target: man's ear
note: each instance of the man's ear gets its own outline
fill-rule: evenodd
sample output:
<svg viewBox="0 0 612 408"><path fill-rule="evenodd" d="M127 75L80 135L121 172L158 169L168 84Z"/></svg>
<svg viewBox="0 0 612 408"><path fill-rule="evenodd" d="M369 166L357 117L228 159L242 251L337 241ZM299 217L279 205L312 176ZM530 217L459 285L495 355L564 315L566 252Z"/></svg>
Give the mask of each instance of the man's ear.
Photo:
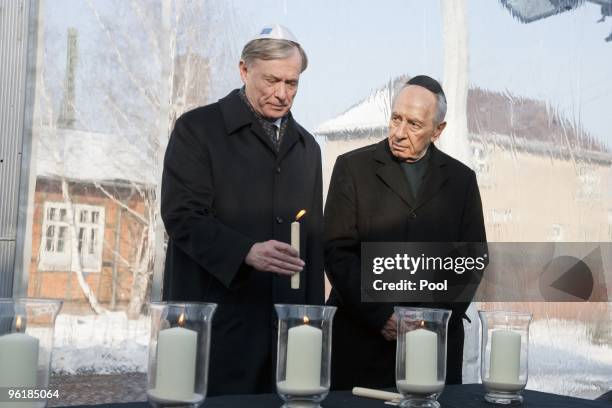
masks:
<svg viewBox="0 0 612 408"><path fill-rule="evenodd" d="M434 134L432 138L432 141L436 141L440 137L442 132L445 128L446 126L446 122L440 122L436 127L434 131Z"/></svg>
<svg viewBox="0 0 612 408"><path fill-rule="evenodd" d="M248 70L247 65L244 60L240 60L239 64L239 68L240 76L242 80L243 83L246 83L246 77Z"/></svg>

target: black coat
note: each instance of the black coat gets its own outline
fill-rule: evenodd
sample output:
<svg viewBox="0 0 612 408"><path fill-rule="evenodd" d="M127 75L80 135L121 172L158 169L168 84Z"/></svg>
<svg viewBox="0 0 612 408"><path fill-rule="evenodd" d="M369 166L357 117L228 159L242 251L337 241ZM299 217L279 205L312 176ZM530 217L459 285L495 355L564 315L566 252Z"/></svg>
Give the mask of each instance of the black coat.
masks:
<svg viewBox="0 0 612 408"><path fill-rule="evenodd" d="M164 300L213 302L219 304L213 319L208 395L272 392L274 383L276 338L276 315L273 307L274 303L322 304L324 300L322 233L322 185L320 148L312 136L290 116L289 121L278 153L253 114L235 90L218 102L187 112L177 120L166 151L162 182L161 212L169 238L165 268L163 294ZM299 290L290 289L290 278L271 273L255 271L243 262L253 243L274 239L290 243L290 225L299 209L307 209L307 214L301 221L301 255L305 262Z"/></svg>
<svg viewBox="0 0 612 408"><path fill-rule="evenodd" d="M486 242L481 202L475 174L471 169L440 151L432 144L427 169L415 202L411 197L407 181L400 164L392 155L386 140L339 156L334 167L325 209L325 261L326 271L332 284L332 291L328 303L338 306L333 328L332 388L345 389L355 386L378 387L391 387L395 385L395 353L396 343L385 340L380 332L393 311L394 303L361 303L360 298L360 242ZM449 326L447 365L447 383L460 383L463 351L463 329L462 318L469 303L438 304L424 303L423 307L440 307L453 310Z"/></svg>

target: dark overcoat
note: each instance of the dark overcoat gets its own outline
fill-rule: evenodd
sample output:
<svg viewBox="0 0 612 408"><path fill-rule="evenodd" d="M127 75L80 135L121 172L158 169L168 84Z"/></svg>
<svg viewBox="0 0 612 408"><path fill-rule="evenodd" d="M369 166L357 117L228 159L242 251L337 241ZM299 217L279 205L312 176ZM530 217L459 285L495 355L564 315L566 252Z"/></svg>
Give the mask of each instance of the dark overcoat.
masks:
<svg viewBox="0 0 612 408"><path fill-rule="evenodd" d="M386 139L378 143L339 156L335 164L325 207L324 224L326 272L332 284L332 290L328 303L338 307L333 326L332 387L336 389L346 389L356 386L380 388L395 386L395 355L396 343L384 339L380 331L393 312L394 303L362 303L360 296L360 243L365 242L486 242L485 230L480 196L475 174L471 169L440 151L432 143L428 165L416 199L412 198L406 177L399 162L392 156ZM424 302L423 307L440 307L452 310L448 338L447 383L460 383L464 333L462 320L469 303L432 304Z"/></svg>
<svg viewBox="0 0 612 408"><path fill-rule="evenodd" d="M163 293L164 300L215 302L219 305L213 318L208 395L273 392L277 327L274 303L322 304L324 300L322 233L322 185L320 148L312 136L290 116L278 153L258 121L235 90L218 102L187 112L177 120L166 151L162 180L161 213L169 238L165 267ZM307 209L307 214L301 221L301 256L305 263L299 290L290 289L290 278L271 273L256 271L245 264L244 259L253 244L272 239L289 243L291 223L300 209Z"/></svg>

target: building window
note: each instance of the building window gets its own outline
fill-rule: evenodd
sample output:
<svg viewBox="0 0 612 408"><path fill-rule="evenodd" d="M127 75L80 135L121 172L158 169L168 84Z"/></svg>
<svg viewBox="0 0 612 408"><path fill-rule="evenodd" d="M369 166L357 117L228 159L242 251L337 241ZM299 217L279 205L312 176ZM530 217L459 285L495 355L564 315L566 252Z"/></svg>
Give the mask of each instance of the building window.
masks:
<svg viewBox="0 0 612 408"><path fill-rule="evenodd" d="M44 219L42 229L42 236L39 269L44 270L75 270L80 266L84 272L100 272L102 263L102 249L104 229L104 207L78 204L73 206L75 213L74 222L69 218L66 204L61 202L46 202L44 208ZM77 248L80 255L78 259L72 260L71 229L74 225L77 241ZM72 264L79 261L80 265Z"/></svg>

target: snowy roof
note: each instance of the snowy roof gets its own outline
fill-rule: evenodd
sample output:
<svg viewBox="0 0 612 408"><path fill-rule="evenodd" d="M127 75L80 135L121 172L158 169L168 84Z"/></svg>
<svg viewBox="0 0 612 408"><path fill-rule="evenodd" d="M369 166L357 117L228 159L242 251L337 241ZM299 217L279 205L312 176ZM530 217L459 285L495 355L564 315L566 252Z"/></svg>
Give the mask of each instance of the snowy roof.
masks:
<svg viewBox="0 0 612 408"><path fill-rule="evenodd" d="M390 108L393 95L395 89L408 79L403 76L391 81L384 86L375 91L368 97L351 107L343 113L332 119L325 121L315 129L315 133L320 134L329 134L339 132L343 133L352 131L369 130L387 126L390 115Z"/></svg>
<svg viewBox="0 0 612 408"><path fill-rule="evenodd" d="M580 127L566 118L542 101L513 95L507 92L500 92L471 87L468 92L467 105L468 129L471 139L480 139L484 136L489 137L509 136L513 140L520 140L528 145L537 144L544 144L552 146L556 149L578 149L584 151L603 153L610 160L609 152L605 145L595 139ZM314 133L330 140L341 139L355 139L376 136L385 137L389 119L392 99L395 93L409 77L402 76L390 81L338 116L324 122L315 129Z"/></svg>
<svg viewBox="0 0 612 408"><path fill-rule="evenodd" d="M124 181L150 185L157 185L154 160L150 153L150 149L131 143L132 138L119 135L92 132L70 129L47 128L38 129L36 160L36 174L40 177L65 177L71 180L78 180L102 182L113 182Z"/></svg>

